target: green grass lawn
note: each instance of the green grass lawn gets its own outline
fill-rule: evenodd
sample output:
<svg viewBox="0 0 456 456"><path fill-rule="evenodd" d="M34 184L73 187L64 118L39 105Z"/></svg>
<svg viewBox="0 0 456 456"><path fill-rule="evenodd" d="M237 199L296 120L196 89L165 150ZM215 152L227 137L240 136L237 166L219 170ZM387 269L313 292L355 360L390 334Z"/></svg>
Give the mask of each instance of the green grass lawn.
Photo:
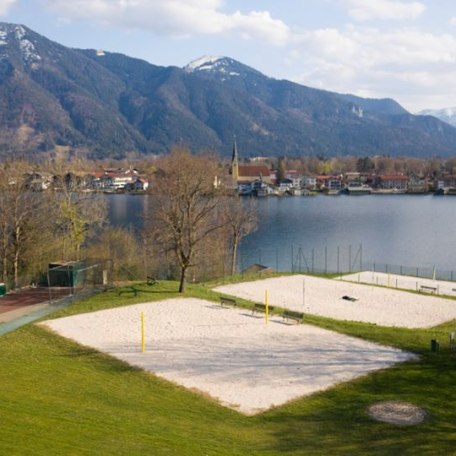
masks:
<svg viewBox="0 0 456 456"><path fill-rule="evenodd" d="M456 329L456 321L427 330L395 329L308 316L307 321L318 326L413 351L421 355L420 360L399 365L296 401L254 417L246 417L196 393L174 385L110 357L62 338L34 324L0 337L0 454L11 455L243 455L441 455L456 454L456 356L448 351L448 334ZM52 317L67 315L177 296L177 283L160 282L152 287L141 284L106 292L56 313ZM408 401L425 408L429 415L425 422L417 426L401 427L374 421L365 412L367 405L384 400ZM186 295L215 300L218 295L204 286L190 286ZM441 352L430 353L430 341L434 337L441 341Z"/></svg>

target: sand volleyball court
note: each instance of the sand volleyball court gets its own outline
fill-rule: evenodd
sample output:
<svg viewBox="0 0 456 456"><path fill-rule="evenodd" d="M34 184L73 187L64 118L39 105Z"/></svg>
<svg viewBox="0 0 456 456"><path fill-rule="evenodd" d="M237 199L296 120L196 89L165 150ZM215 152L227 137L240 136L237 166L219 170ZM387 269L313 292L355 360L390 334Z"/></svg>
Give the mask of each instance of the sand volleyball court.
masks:
<svg viewBox="0 0 456 456"><path fill-rule="evenodd" d="M308 325L283 322L281 317L272 317L266 325L264 315L252 315L248 309L224 308L215 303L198 299L182 298L129 306L46 321L41 324L81 344L92 347L177 384L203 393L225 405L249 416L298 398L406 360L413 359L415 355ZM141 312L145 321L145 353L141 352Z"/></svg>
<svg viewBox="0 0 456 456"><path fill-rule="evenodd" d="M456 282L440 280L395 274L370 271L363 271L358 273L343 275L342 280L368 284L372 284L385 287L415 291L432 294L456 297Z"/></svg>
<svg viewBox="0 0 456 456"><path fill-rule="evenodd" d="M446 299L426 294L418 294L406 292L392 288L387 288L335 279L327 279L301 275L294 275L220 286L214 289L219 292L250 300L264 302L265 298L265 291L268 290L270 304L297 311L342 320L349 320L370 323L387 326L418 328L432 327L456 318L456 300ZM371 277L367 273L366 278Z"/></svg>

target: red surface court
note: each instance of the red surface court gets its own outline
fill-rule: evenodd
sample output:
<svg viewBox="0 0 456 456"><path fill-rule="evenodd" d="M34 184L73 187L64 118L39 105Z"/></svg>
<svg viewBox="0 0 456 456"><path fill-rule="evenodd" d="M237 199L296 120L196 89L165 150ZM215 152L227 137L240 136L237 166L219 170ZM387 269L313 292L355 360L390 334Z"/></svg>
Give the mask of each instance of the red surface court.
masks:
<svg viewBox="0 0 456 456"><path fill-rule="evenodd" d="M31 287L9 293L2 297L0 297L0 314L20 309L24 309L37 304L44 304L49 303L50 296L53 302L55 300L70 295L70 289L65 287L55 287L51 288L51 295L48 287Z"/></svg>

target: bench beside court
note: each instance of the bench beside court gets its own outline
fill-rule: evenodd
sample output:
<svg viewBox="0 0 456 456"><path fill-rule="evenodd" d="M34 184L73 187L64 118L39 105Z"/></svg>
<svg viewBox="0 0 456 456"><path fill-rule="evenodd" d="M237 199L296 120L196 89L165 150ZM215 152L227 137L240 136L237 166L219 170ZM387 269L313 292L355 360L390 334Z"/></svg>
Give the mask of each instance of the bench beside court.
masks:
<svg viewBox="0 0 456 456"><path fill-rule="evenodd" d="M290 310L285 310L281 315L284 320L293 320L300 324L304 318L304 313ZM238 307L238 303L235 299L221 296L220 298L220 303L221 307ZM255 303L252 307L252 316L257 312L266 313L266 305L261 303ZM275 312L275 307L273 306L268 306L268 312Z"/></svg>

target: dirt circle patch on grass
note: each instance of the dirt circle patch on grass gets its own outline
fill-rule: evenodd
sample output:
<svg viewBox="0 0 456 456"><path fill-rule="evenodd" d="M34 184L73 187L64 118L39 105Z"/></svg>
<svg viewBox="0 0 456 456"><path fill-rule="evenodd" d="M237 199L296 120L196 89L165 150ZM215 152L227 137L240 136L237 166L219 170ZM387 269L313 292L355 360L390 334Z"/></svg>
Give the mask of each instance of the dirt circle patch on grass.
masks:
<svg viewBox="0 0 456 456"><path fill-rule="evenodd" d="M374 404L368 407L367 412L374 420L400 425L415 425L423 422L426 417L426 412L422 408L406 402L394 401L387 401Z"/></svg>

